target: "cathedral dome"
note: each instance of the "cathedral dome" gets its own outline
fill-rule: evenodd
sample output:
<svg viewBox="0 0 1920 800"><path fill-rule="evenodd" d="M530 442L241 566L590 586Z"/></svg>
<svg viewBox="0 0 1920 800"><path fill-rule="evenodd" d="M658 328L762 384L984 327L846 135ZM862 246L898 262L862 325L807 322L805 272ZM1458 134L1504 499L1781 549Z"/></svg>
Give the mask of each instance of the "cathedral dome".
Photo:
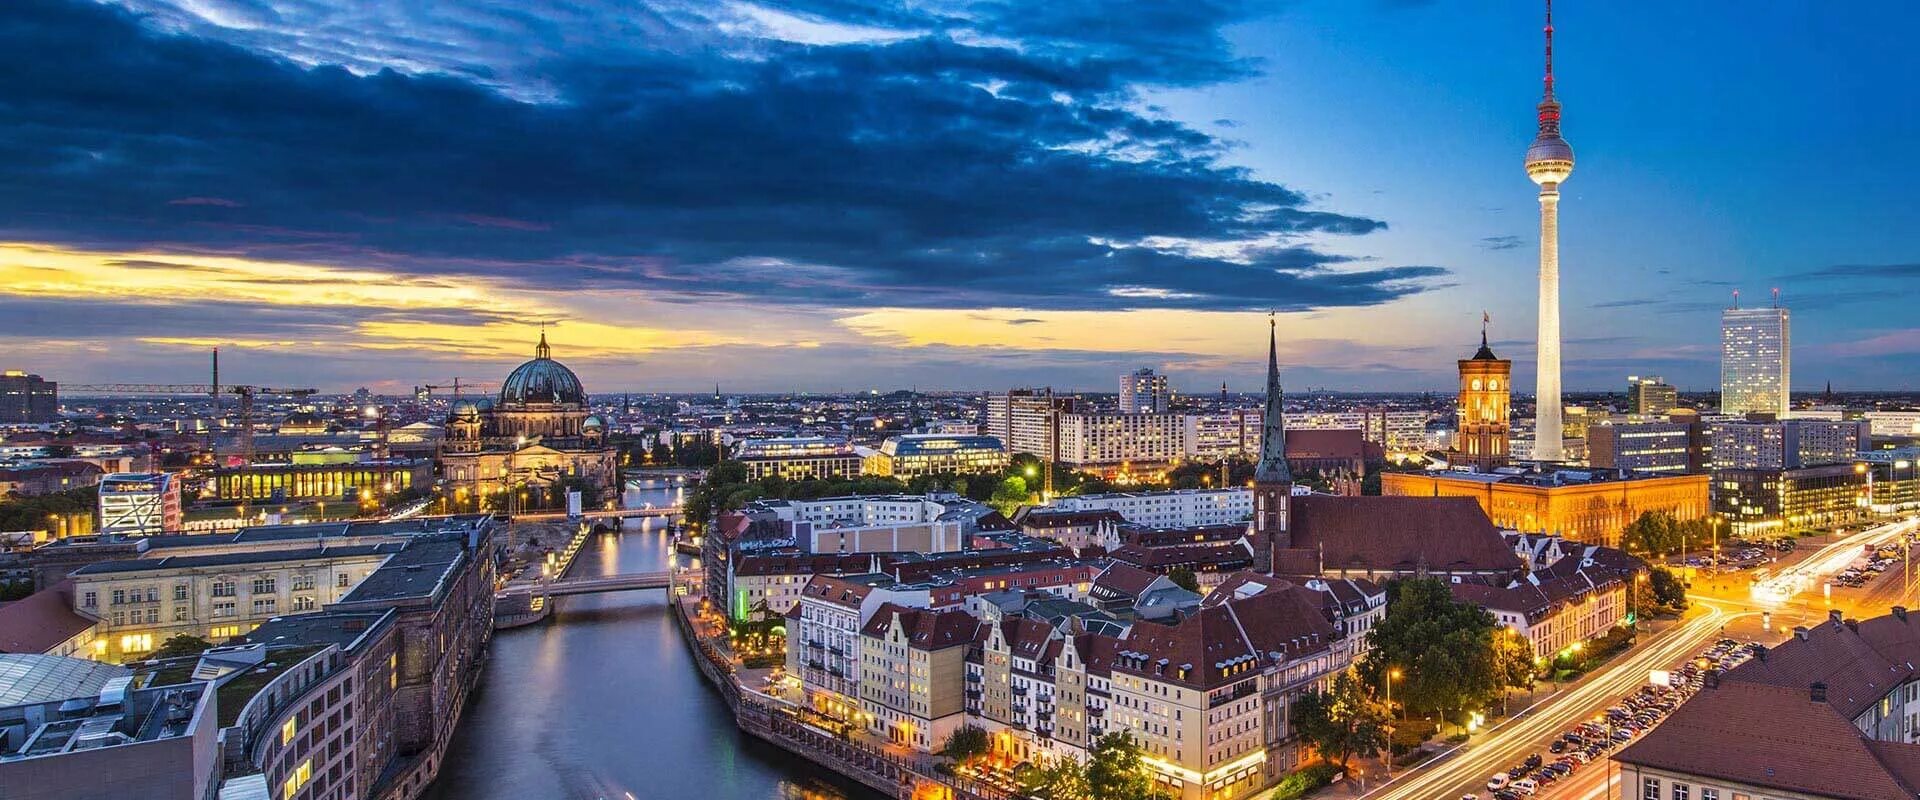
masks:
<svg viewBox="0 0 1920 800"><path fill-rule="evenodd" d="M536 357L513 370L502 385L499 400L501 406L532 404L562 404L585 405L586 397L583 387L573 371L550 357L550 351L543 333L536 350Z"/></svg>
<svg viewBox="0 0 1920 800"><path fill-rule="evenodd" d="M453 403L450 412L450 417L457 420L472 420L479 418L480 410L478 404L471 400L463 399Z"/></svg>
<svg viewBox="0 0 1920 800"><path fill-rule="evenodd" d="M582 420L582 429L600 429L604 427L604 423L602 419L595 415L591 415Z"/></svg>

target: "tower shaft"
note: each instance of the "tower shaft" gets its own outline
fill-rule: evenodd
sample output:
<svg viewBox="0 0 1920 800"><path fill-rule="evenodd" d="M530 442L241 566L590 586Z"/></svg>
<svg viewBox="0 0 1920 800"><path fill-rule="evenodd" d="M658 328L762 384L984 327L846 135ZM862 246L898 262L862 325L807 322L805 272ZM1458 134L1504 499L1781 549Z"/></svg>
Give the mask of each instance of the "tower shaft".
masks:
<svg viewBox="0 0 1920 800"><path fill-rule="evenodd" d="M1535 439L1533 458L1542 461L1564 461L1561 395L1561 353L1558 240L1558 184L1548 183L1540 186L1540 255L1539 278Z"/></svg>

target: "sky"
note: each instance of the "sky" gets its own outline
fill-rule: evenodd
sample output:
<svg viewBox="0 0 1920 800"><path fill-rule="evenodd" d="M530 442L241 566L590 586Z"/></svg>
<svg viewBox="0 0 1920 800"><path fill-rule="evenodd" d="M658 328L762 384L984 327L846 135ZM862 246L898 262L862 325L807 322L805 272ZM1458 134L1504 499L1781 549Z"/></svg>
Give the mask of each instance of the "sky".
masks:
<svg viewBox="0 0 1920 800"><path fill-rule="evenodd" d="M1541 8L1519 0L1183 0L1177 3L978 0L459 0L8 0L0 10L0 364L64 382L201 382L217 345L226 382L403 391L415 384L498 381L545 334L591 391L990 389L1035 385L1111 392L1120 373L1145 365L1169 374L1176 391L1257 390L1271 315L1289 387L1343 390L1446 390L1489 314L1493 346L1531 386L1538 239L1536 193L1521 167L1542 86ZM1776 290L1792 312L1796 387L1911 388L1920 374L1920 291L1919 106L1911 97L1920 58L1906 40L1920 9L1907 3L1562 3L1555 10L1555 73L1565 135L1578 155L1560 207L1565 384L1572 390L1620 388L1628 374L1660 374L1686 391L1718 384L1717 319L1737 288L1750 306Z"/></svg>

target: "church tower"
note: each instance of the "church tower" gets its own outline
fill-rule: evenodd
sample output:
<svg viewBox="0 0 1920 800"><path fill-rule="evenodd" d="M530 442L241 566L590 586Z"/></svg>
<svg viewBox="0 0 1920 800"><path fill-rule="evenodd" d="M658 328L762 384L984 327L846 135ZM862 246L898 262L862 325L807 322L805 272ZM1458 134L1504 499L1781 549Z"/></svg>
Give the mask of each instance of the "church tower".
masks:
<svg viewBox="0 0 1920 800"><path fill-rule="evenodd" d="M1253 491L1255 508L1253 531L1255 571L1271 572L1273 550L1291 548L1288 517L1293 480L1286 456L1286 433L1277 361L1277 329L1270 319L1269 364L1259 457L1255 470Z"/></svg>
<svg viewBox="0 0 1920 800"><path fill-rule="evenodd" d="M1456 465L1470 465L1482 472L1507 464L1509 457L1509 418L1511 361L1497 358L1487 343L1486 319L1483 315L1482 345L1472 358L1458 360L1459 384L1456 433L1451 461Z"/></svg>

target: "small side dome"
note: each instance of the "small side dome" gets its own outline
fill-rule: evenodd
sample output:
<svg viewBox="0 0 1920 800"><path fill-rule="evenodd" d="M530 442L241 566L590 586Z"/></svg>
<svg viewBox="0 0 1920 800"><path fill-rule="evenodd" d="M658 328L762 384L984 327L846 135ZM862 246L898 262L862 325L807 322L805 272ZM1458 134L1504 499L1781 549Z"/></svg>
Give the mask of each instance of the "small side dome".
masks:
<svg viewBox="0 0 1920 800"><path fill-rule="evenodd" d="M478 404L471 400L464 400L455 401L450 410L450 415L453 419L466 421L475 420L480 416L480 410Z"/></svg>
<svg viewBox="0 0 1920 800"><path fill-rule="evenodd" d="M582 421L581 425L583 430L599 430L605 427L604 421L596 415L589 415Z"/></svg>

